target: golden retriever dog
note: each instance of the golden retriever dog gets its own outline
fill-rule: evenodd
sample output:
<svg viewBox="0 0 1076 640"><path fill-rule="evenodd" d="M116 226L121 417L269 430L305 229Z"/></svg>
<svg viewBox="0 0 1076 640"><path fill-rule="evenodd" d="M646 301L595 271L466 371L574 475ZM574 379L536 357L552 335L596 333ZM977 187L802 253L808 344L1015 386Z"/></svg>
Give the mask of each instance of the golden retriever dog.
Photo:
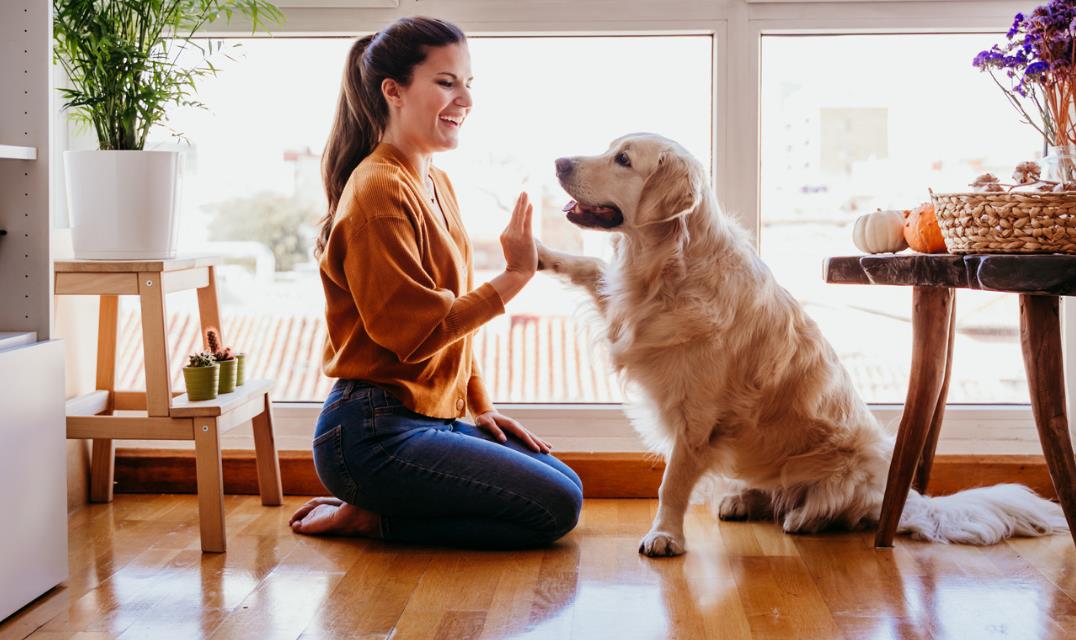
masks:
<svg viewBox="0 0 1076 640"><path fill-rule="evenodd" d="M574 200L565 207L567 219L581 228L615 231L613 264L539 247L540 269L565 277L590 293L603 321L613 366L641 395L638 406L630 407L633 425L650 447L664 455L667 464L660 488L658 513L638 550L649 556L671 556L685 552L683 521L693 488L705 473L732 479L739 490L720 499L717 510L722 519L773 518L788 532L814 532L828 527L863 528L877 524L894 441L855 391L850 377L819 329L793 296L778 284L734 219L723 214L708 184L704 167L678 144L653 134L635 134L616 139L601 156L558 158L555 168L561 185ZM1020 485L999 485L935 499L911 493L901 520L899 531L933 541L990 544L1012 535L1040 536L1067 529L1061 508Z"/></svg>

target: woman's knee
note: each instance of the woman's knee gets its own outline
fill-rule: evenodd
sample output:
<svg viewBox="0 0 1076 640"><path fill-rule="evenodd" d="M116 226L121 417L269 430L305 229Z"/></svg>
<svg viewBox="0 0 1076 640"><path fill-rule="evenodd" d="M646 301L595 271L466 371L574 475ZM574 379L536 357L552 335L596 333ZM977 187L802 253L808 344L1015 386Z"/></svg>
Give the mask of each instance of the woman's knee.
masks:
<svg viewBox="0 0 1076 640"><path fill-rule="evenodd" d="M583 487L581 480L574 470L567 466L561 463L564 467L562 472L580 491L580 495L581 495Z"/></svg>
<svg viewBox="0 0 1076 640"><path fill-rule="evenodd" d="M549 528L542 533L547 535L550 542L563 536L576 527L579 519L583 503L583 494L581 488L568 478L562 476L556 484L556 489L550 493L547 506L552 518Z"/></svg>

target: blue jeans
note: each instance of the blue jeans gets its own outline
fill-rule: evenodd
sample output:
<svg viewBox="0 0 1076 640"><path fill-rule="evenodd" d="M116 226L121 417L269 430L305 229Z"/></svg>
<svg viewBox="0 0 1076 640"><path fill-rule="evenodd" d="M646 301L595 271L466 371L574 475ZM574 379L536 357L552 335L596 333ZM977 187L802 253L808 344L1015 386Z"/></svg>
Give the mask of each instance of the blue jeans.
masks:
<svg viewBox="0 0 1076 640"><path fill-rule="evenodd" d="M535 453L510 435L507 444L500 444L471 424L457 420L431 418L410 411L386 391L364 381L340 379L326 398L314 432L313 457L320 480L336 498L380 514L382 538L402 542L482 548L524 548L551 543L571 530L577 523L583 499L581 482L574 471L549 454Z"/></svg>

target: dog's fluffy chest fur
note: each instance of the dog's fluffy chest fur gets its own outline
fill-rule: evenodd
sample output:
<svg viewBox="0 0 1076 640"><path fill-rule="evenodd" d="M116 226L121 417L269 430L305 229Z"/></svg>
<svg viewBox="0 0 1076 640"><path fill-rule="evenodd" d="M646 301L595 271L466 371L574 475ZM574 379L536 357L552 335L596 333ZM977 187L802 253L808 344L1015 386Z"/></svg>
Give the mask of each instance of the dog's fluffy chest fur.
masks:
<svg viewBox="0 0 1076 640"><path fill-rule="evenodd" d="M601 288L606 303L605 316L611 360L615 368L642 391L662 417L646 425L636 424L644 435L658 427L661 432L656 442L666 442L691 425L691 439L700 446L717 437L733 435L746 422L754 422L761 388L752 375L748 378L729 375L735 370L743 370L745 344L730 338L730 330L750 319L741 317L742 304L728 300L727 277L739 277L749 268L739 251L684 257L648 267L622 246L615 261L605 273ZM684 259L694 261L689 267Z"/></svg>

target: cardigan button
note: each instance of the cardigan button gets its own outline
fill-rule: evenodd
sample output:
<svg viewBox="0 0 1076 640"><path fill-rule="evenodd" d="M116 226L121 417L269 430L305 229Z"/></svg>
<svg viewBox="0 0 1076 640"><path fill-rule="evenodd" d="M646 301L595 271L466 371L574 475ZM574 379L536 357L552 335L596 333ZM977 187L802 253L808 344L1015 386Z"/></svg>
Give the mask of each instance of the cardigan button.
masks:
<svg viewBox="0 0 1076 640"><path fill-rule="evenodd" d="M465 401L461 398L459 398L456 402L456 407L457 411L461 411L463 410L465 405Z"/></svg>

